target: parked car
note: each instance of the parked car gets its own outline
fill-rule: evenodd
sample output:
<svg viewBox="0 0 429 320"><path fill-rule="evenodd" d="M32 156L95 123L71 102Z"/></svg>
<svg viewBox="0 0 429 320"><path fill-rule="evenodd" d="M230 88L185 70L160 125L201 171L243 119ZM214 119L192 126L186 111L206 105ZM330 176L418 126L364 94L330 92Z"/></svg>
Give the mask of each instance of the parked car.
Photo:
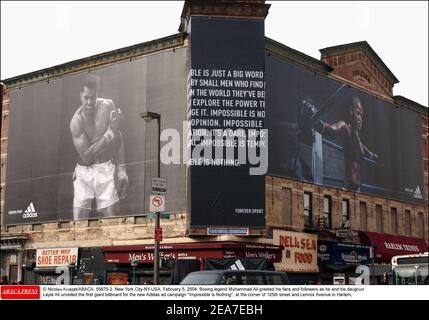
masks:
<svg viewBox="0 0 429 320"><path fill-rule="evenodd" d="M199 271L190 273L182 280L181 285L287 285L289 282L286 273L280 272L260 270L210 270L206 271Z"/></svg>

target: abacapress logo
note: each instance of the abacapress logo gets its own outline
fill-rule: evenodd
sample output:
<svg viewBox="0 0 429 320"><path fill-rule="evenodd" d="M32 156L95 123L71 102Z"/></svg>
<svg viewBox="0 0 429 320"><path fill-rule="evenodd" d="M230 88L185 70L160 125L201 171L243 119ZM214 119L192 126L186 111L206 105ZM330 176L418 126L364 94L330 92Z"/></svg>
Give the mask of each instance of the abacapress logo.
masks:
<svg viewBox="0 0 429 320"><path fill-rule="evenodd" d="M1 299L40 299L40 286L36 286L14 285L4 285L2 286L1 287Z"/></svg>

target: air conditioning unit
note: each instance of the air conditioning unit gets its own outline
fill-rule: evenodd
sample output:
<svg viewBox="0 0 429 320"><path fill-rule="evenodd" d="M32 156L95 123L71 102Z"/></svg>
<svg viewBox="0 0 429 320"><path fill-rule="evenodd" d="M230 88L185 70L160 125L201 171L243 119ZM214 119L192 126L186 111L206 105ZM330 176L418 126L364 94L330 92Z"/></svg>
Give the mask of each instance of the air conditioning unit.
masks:
<svg viewBox="0 0 429 320"><path fill-rule="evenodd" d="M343 228L350 228L350 220L343 220L342 225Z"/></svg>

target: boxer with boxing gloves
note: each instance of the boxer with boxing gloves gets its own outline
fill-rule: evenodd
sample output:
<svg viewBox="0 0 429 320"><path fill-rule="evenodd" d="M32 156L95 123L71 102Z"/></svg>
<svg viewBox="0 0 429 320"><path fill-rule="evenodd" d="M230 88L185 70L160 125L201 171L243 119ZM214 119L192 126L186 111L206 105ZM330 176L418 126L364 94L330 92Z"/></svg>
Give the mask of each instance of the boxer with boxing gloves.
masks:
<svg viewBox="0 0 429 320"><path fill-rule="evenodd" d="M122 114L121 110L115 106L112 100L102 98L98 98L99 78L93 75L86 76L80 96L81 105L74 114L70 123L70 127L73 143L79 156L75 169L73 177L74 192L73 211L74 220L91 218L93 200L95 200L97 211L103 213L104 217L110 217L118 214L119 206L119 200L126 197L128 185L128 179L124 162L124 149L120 125Z"/></svg>
<svg viewBox="0 0 429 320"><path fill-rule="evenodd" d="M322 134L329 132L342 137L344 154L345 170L344 189L356 192L360 191L361 185L362 167L365 156L376 161L378 155L370 150L361 140L360 133L362 127L364 110L361 102L359 98L354 96L349 107L346 119L330 124L321 120L314 121L314 117L317 116L317 110L314 105L305 100L303 101L302 106L299 125L301 133L301 139L308 144L312 139L312 129Z"/></svg>

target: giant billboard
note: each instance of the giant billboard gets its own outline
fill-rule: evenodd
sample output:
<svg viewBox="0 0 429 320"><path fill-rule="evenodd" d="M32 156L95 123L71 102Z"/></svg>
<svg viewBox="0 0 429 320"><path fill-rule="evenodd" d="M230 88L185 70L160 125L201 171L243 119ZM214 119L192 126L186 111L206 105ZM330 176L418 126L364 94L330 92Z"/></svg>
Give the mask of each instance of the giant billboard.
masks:
<svg viewBox="0 0 429 320"><path fill-rule="evenodd" d="M151 191L151 178L157 176L157 156L158 133L156 120L149 123L140 118L140 112L151 111L161 114L163 127L182 131L182 124L186 117L186 49L179 49L112 65L27 86L10 91L10 112L4 222L8 224L37 223L60 220L65 221L106 217L143 215L149 211L148 201ZM167 179L169 189L176 191L166 193L166 210L170 212L185 212L185 166L179 162L161 166L161 175Z"/></svg>
<svg viewBox="0 0 429 320"><path fill-rule="evenodd" d="M191 227L215 226L248 227L265 227L265 174L268 166L264 138L265 99L264 62L264 20L209 17L200 17L192 16L190 24L190 55L188 85L189 89L188 100L188 115L190 135L189 144L190 149L189 160L189 199L188 209L191 215Z"/></svg>
<svg viewBox="0 0 429 320"><path fill-rule="evenodd" d="M267 105L266 122L269 132L269 173L273 175L365 194L419 204L424 204L424 189L422 143L422 124L418 115L346 85L287 62L272 55L266 55L266 101Z"/></svg>

